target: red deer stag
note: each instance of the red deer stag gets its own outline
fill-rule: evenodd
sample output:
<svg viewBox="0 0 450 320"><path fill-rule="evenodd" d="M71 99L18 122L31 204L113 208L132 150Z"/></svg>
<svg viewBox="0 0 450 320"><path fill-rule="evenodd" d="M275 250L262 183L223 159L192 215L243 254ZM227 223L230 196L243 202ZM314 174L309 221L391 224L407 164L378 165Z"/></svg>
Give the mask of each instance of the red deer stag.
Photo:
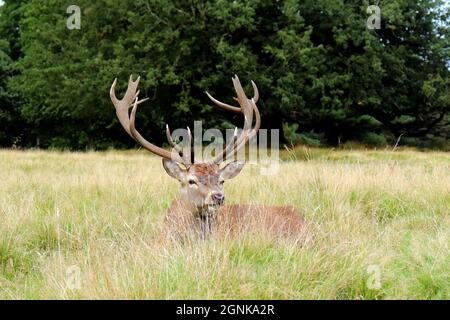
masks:
<svg viewBox="0 0 450 320"><path fill-rule="evenodd" d="M238 136L236 130L232 141L211 161L202 163L191 163L191 154L183 154L183 150L175 143L167 125L166 130L168 141L174 147L172 152L154 145L142 137L135 127L135 120L138 105L147 99L139 100L137 90L140 78L135 81L130 77L128 88L122 100L116 99L115 90L117 79L113 82L110 92L111 99L115 107L117 116L122 126L129 135L146 149L162 158L163 166L168 174L179 181L181 185L180 195L172 204L167 213L165 221L167 228L165 232L168 236L178 238L185 231L194 231L203 236L215 230L225 230L233 232L240 230L250 221L255 221L258 227L276 237L292 236L296 239L306 242L307 227L303 218L293 206L236 205L224 205L225 198L223 186L224 182L237 176L245 165L244 161L233 161L221 168L220 164L233 155L251 139L257 132L260 126L260 114L256 104L259 97L258 90L255 83L251 81L254 91L254 96L250 99L246 96L237 76L232 79L240 108L218 101L207 92L208 97L218 106L223 109L243 114L245 119L242 132ZM192 137L189 129L188 145L191 145ZM253 117L255 115L255 124L252 129Z"/></svg>

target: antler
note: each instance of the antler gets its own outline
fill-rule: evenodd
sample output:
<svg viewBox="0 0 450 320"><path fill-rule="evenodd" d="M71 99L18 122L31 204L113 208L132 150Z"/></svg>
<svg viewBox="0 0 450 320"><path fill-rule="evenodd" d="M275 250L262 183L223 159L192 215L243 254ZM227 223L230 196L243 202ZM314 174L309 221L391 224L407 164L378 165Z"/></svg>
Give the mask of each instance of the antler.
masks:
<svg viewBox="0 0 450 320"><path fill-rule="evenodd" d="M247 98L237 75L235 75L232 79L237 96L237 98L233 98L239 103L240 107L235 107L225 103L221 102L213 97L207 92L206 93L211 100L218 106L224 109L238 113L242 113L244 116L244 125L242 133L238 138L237 133L237 128L235 129L233 139L212 161L214 163L220 163L224 161L232 154L234 154L252 138L255 136L260 127L260 122L261 120L259 111L256 105L259 98L259 93L256 85L252 80L251 83L254 91L254 95L252 99ZM253 113L255 113L255 124L254 128L251 128L253 121Z"/></svg>
<svg viewBox="0 0 450 320"><path fill-rule="evenodd" d="M173 140L171 132L168 125L166 123L166 134L169 144L177 151L180 156L182 156L184 164L185 163L191 163L191 154L193 153L194 147L192 144L192 135L191 131L189 127L187 127L188 136L187 139L187 143L184 143L184 136L183 139L183 143L190 148L189 149L188 151L187 149L185 154L184 149Z"/></svg>
<svg viewBox="0 0 450 320"><path fill-rule="evenodd" d="M184 164L188 163L187 157L183 157L178 148L174 148L176 152L171 152L155 145L149 142L141 136L141 134L135 129L135 119L138 105L149 99L147 98L140 100L138 99L139 91L137 90L140 79L139 76L135 82L131 75L130 77L127 90L124 96L121 100L118 100L115 94L115 88L117 83L117 79L115 79L111 87L110 94L113 105L114 104L119 121L129 135L146 149L151 152L166 159L171 159ZM173 141L170 136L169 144L176 145ZM132 106L132 111L130 117L129 110ZM190 160L190 154L189 156L189 162Z"/></svg>
<svg viewBox="0 0 450 320"><path fill-rule="evenodd" d="M137 90L140 79L139 76L135 82L130 75L127 91L122 99L118 100L115 94L115 89L117 82L116 78L111 87L110 93L111 99L115 107L117 116L121 124L129 135L146 149L155 154L167 159L171 159L186 165L191 163L192 143L192 134L188 127L188 139L189 152L184 153L183 150L173 139L168 124L166 127L166 133L168 141L172 146L176 152L171 152L155 145L144 139L135 127L135 120L138 105L149 99L147 98L140 100L138 99L139 91ZM258 90L255 83L251 81L254 91L254 96L250 99L247 98L237 75L232 78L237 97L236 99L241 107L235 107L219 101L206 92L208 96L215 104L224 109L243 114L245 119L242 133L238 136L236 127L232 141L211 161L214 163L219 163L227 159L230 154L234 154L252 138L255 136L260 127L260 114L256 104L259 98ZM255 113L255 125L252 129L253 117L253 113ZM132 107L131 116L128 110Z"/></svg>

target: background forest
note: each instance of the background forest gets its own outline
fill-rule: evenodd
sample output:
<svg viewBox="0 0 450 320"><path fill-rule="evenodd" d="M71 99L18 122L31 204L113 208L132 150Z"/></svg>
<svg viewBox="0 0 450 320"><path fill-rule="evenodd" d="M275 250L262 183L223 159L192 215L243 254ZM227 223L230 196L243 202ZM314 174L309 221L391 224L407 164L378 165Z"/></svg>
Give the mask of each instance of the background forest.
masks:
<svg viewBox="0 0 450 320"><path fill-rule="evenodd" d="M219 99L231 102L232 92L231 76L236 72L246 86L252 78L258 85L261 93L260 105L263 127L283 130L283 143L319 146L358 141L366 145L381 146L394 143L401 137L400 145L448 149L450 128L450 78L449 5L445 1L423 0L377 1L381 11L381 29L367 29L367 25L369 1L317 0L291 1L257 0L235 1L114 0L76 1L81 10L81 29L67 29L68 7L74 1L54 0L5 0L0 7L0 147L32 147L82 150L130 147L134 144L119 125L109 97L109 87L116 76L119 80L118 87L123 92L130 74L141 75L141 97L151 97L139 112L139 129L157 143L164 143L164 125L169 122L172 128L183 127L201 119L210 127L228 128L238 121L227 113L214 109L204 93L206 89Z"/></svg>

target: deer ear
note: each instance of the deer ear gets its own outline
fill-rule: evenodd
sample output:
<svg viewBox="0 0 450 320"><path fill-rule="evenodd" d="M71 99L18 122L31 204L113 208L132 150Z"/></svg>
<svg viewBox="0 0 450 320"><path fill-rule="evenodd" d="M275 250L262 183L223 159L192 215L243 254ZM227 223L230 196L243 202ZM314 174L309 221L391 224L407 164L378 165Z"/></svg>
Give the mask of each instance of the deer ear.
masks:
<svg viewBox="0 0 450 320"><path fill-rule="evenodd" d="M242 161L237 161L239 160L228 163L225 167L221 169L220 174L221 178L224 180L228 180L233 178L239 174L243 168L246 162Z"/></svg>
<svg viewBox="0 0 450 320"><path fill-rule="evenodd" d="M172 177L180 181L184 178L185 174L185 170L180 167L179 163L176 162L172 160L164 159L161 161L163 162L163 166L166 172Z"/></svg>

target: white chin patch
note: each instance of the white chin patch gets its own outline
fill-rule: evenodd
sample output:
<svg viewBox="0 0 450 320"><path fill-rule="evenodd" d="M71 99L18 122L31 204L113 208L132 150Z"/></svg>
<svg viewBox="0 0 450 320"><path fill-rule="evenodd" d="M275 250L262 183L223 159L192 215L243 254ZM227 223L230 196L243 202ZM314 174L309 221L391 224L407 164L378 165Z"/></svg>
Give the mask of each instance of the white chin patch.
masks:
<svg viewBox="0 0 450 320"><path fill-rule="evenodd" d="M211 205L207 205L208 212L209 211L216 211L219 207L219 205L213 204L209 204Z"/></svg>

